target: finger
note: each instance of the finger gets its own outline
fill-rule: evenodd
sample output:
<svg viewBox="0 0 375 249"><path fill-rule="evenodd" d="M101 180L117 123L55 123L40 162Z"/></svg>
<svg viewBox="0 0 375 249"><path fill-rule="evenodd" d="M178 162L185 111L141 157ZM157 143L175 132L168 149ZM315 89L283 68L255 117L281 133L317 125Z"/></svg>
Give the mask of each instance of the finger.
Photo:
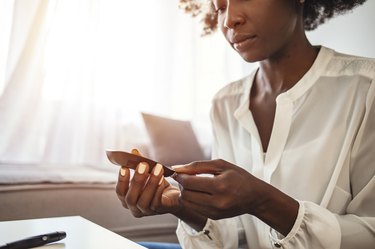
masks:
<svg viewBox="0 0 375 249"><path fill-rule="evenodd" d="M217 219L224 218L224 215L220 213L216 210L212 208L194 203L184 200L180 199L182 200L180 200L185 208L185 209L194 211L194 213L195 213L204 217L205 217L216 220Z"/></svg>
<svg viewBox="0 0 375 249"><path fill-rule="evenodd" d="M183 174L176 174L173 178L181 185L183 189L194 191L209 193L213 194L214 188L216 184L217 179L214 177L208 177L191 175Z"/></svg>
<svg viewBox="0 0 375 249"><path fill-rule="evenodd" d="M133 148L131 151L131 153L135 155L142 156L141 154L137 149Z"/></svg>
<svg viewBox="0 0 375 249"><path fill-rule="evenodd" d="M150 215L156 213L151 209L150 205L154 197L157 190L162 177L163 177L163 166L160 164L156 164L156 165L153 169L151 174L150 175L146 185L143 190L142 193L137 202L137 207L144 213Z"/></svg>
<svg viewBox="0 0 375 249"><path fill-rule="evenodd" d="M191 175L202 174L211 174L216 175L220 173L222 171L220 162L219 164L218 161L220 160L216 160L212 161L203 161L195 162L185 165L178 165L172 166L172 169L179 173L187 174Z"/></svg>
<svg viewBox="0 0 375 249"><path fill-rule="evenodd" d="M128 168L122 167L121 166L118 177L118 181L116 185L116 191L118 198L122 203L125 208L128 208L124 200L124 198L129 188L129 184L130 172Z"/></svg>
<svg viewBox="0 0 375 249"><path fill-rule="evenodd" d="M147 163L142 162L138 164L138 165L132 179L131 180L128 192L125 196L125 201L127 205L132 212L134 214L138 214L136 213L141 211L137 208L137 203L138 199L140 196L147 181L148 177L148 171L149 167Z"/></svg>
<svg viewBox="0 0 375 249"><path fill-rule="evenodd" d="M151 203L150 204L150 209L154 211L155 213L159 213L163 212L162 207L162 201L163 193L165 189L168 185L168 184L165 180L163 175L158 184L158 187L154 195Z"/></svg>
<svg viewBox="0 0 375 249"><path fill-rule="evenodd" d="M210 194L202 192L191 191L185 189L181 191L181 193L180 198L185 201L203 206L212 206L211 203L212 205L215 201L214 196Z"/></svg>

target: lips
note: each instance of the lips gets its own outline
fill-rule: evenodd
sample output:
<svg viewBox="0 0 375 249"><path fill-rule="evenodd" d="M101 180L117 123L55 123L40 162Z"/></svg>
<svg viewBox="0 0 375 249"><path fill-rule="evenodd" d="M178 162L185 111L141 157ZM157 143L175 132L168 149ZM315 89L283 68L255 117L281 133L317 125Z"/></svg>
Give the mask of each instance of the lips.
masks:
<svg viewBox="0 0 375 249"><path fill-rule="evenodd" d="M249 45L256 39L256 35L233 35L229 40L233 47L237 50L241 50L245 48Z"/></svg>
<svg viewBox="0 0 375 249"><path fill-rule="evenodd" d="M239 43L240 43L248 39L252 39L255 38L255 35L243 35L239 34L237 35L233 35L229 40L232 44Z"/></svg>

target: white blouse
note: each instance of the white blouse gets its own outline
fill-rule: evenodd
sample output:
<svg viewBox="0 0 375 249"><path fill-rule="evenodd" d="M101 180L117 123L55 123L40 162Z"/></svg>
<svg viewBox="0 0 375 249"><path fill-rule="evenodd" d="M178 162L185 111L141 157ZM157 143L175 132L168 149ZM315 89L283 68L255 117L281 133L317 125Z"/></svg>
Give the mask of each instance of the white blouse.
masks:
<svg viewBox="0 0 375 249"><path fill-rule="evenodd" d="M324 47L322 47L312 67L294 87L278 96L274 124L267 152L264 157L258 131L249 108L249 98L255 72L243 79L228 85L218 92L213 100L212 115L214 138L213 158L221 158L242 167L257 177L271 184L300 202L298 216L290 233L284 237L255 217L247 214L232 218L214 221L209 219L204 229L209 231L211 239L202 232L196 232L180 220L177 230L177 235L183 248L217 248L239 249L241 233L245 241L244 248L258 249L269 248L328 248L332 249L375 248L375 78L375 60L345 55Z"/></svg>

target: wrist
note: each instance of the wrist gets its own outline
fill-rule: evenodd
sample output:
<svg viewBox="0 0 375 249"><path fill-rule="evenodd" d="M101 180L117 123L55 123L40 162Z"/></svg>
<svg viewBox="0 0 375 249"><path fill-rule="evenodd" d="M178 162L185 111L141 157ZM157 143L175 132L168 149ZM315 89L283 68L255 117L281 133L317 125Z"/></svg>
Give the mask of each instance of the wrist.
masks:
<svg viewBox="0 0 375 249"><path fill-rule="evenodd" d="M202 231L205 226L207 222L207 217L203 217L203 216L194 212L190 209L185 207L181 201L180 202L179 208L170 213L183 221L191 227L196 231Z"/></svg>
<svg viewBox="0 0 375 249"><path fill-rule="evenodd" d="M299 208L299 204L296 200L270 185L268 190L268 187L260 202L254 207L253 215L260 219L274 229L285 236L289 233L293 226L297 217Z"/></svg>
<svg viewBox="0 0 375 249"><path fill-rule="evenodd" d="M185 209L181 201L179 199L178 204L178 206L177 206L170 211L170 213L180 219L182 219L182 216L183 218L185 212L184 209Z"/></svg>

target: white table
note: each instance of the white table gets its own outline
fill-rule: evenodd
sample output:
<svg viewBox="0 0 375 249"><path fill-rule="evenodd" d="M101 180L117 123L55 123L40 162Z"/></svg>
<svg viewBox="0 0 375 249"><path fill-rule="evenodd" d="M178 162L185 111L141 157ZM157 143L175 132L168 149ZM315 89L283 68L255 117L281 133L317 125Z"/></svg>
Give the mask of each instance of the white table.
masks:
<svg viewBox="0 0 375 249"><path fill-rule="evenodd" d="M48 249L49 248L84 249L105 249L103 248L120 249L130 248L135 249L143 249L145 248L137 244L90 221L79 216L71 216L67 217L46 218L25 220L5 221L0 222L0 245L32 236L59 231L65 231L67 235L65 239L38 248Z"/></svg>

